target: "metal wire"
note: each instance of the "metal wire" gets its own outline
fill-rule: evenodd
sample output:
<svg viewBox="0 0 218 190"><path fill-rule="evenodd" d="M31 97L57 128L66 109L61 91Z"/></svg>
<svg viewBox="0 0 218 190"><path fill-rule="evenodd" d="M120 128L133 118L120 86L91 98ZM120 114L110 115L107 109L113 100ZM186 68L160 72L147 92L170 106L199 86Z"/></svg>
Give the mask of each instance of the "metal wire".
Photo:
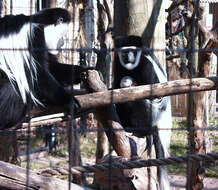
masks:
<svg viewBox="0 0 218 190"><path fill-rule="evenodd" d="M200 0L200 3L218 3L218 0Z"/></svg>
<svg viewBox="0 0 218 190"><path fill-rule="evenodd" d="M146 160L141 160L129 161L125 163L113 163L111 158L109 164L96 165L92 166L83 166L79 167L77 166L73 166L72 161L73 156L72 153L72 139L78 137L73 136L74 132L78 132L82 129L78 129L74 122L74 109L72 105L74 104L73 100L73 96L74 92L72 86L71 91L72 98L72 103L70 106L70 111L68 119L68 131L69 137L68 135L69 149L69 174L68 178L69 182L69 189L71 189L72 175L78 172L92 172L108 170L110 175L109 182L111 184L111 172L113 168L125 169L143 167L156 166L174 164L188 162L188 167L191 163L191 161L204 161L208 160L213 161L218 159L218 154L214 153L201 155L191 155L188 149L188 156L176 157L172 157L164 159ZM32 105L28 108L27 123L28 121L27 137L28 135L27 144L27 152L26 150L27 156L27 180L26 182L28 190L29 184L30 159L30 154L35 151L32 151L30 146L31 138L31 133L35 131L30 128L31 124L30 119L31 119L30 112ZM61 51L80 52L99 52L105 49L89 48L65 48ZM192 49L188 48L180 50L186 52L192 52L193 54L196 52L218 52L218 49L203 49L195 48L193 44ZM188 127L189 134L193 130L218 130L217 126L213 127L205 128L200 128L198 129L193 127L191 114L190 115ZM218 3L218 0L200 0L200 3ZM112 52L116 52L120 50L115 48L108 48L105 50L109 53ZM187 130L187 127L182 127L178 129L170 129L166 128L160 130ZM196 37L198 33L193 30L191 38L192 40ZM61 130L57 130L57 133L66 133L66 128ZM167 50L161 49L151 49L148 51L165 51ZM99 129L87 129L87 132L94 132ZM189 108L190 112L193 110L191 102ZM145 52L149 50L146 48L141 48ZM19 51L23 49L14 49L11 51ZM191 79L193 77L193 73L194 72L190 71L191 75ZM175 49L171 48L170 51L178 51ZM113 104L113 96L112 94L111 104ZM192 98L192 93L190 93L190 101ZM193 22L193 27L195 22L194 17ZM8 50L7 48L0 50ZM110 184L110 189L112 189L112 186ZM195 61L193 58L191 62ZM110 154L112 150L110 147ZM41 48L40 51L44 51ZM77 169L77 172L73 171ZM12 3L9 5L12 6ZM189 171L188 172L189 177Z"/></svg>

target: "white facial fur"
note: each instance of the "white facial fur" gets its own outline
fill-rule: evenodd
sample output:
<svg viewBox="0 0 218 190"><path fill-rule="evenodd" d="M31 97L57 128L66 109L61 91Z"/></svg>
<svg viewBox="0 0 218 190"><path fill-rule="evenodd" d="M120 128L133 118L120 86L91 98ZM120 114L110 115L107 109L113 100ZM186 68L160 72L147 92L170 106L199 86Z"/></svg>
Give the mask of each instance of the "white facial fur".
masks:
<svg viewBox="0 0 218 190"><path fill-rule="evenodd" d="M46 26L44 29L45 40L47 47L49 50L49 52L55 55L58 54L58 53L60 50L58 46L58 42L67 34L69 24L64 23L60 23L62 24L52 25Z"/></svg>
<svg viewBox="0 0 218 190"><path fill-rule="evenodd" d="M137 50L137 55L135 59L134 63L130 62L128 63L124 63L122 56L122 50L123 50L131 49L135 50L138 48L134 46L128 46L120 48L121 50L120 52L119 50L118 55L121 65L128 70L132 70L138 66L140 59L142 51L140 50L141 49Z"/></svg>

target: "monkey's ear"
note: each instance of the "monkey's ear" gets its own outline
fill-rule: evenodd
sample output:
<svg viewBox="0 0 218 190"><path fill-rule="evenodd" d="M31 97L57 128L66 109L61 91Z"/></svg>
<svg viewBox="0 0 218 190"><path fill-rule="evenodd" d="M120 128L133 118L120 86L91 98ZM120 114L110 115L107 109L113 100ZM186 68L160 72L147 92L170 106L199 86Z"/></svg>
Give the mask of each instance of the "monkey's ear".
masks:
<svg viewBox="0 0 218 190"><path fill-rule="evenodd" d="M118 48L127 46L131 46L142 47L143 43L142 45L142 38L139 36L129 35L131 36L119 36L115 37L115 47Z"/></svg>
<svg viewBox="0 0 218 190"><path fill-rule="evenodd" d="M34 23L37 23L45 25L50 25L54 24L56 25L62 23L67 23L71 21L71 17L69 13L66 9L58 8L52 8L48 9L43 9L43 10L38 12L35 14L30 16L30 21Z"/></svg>

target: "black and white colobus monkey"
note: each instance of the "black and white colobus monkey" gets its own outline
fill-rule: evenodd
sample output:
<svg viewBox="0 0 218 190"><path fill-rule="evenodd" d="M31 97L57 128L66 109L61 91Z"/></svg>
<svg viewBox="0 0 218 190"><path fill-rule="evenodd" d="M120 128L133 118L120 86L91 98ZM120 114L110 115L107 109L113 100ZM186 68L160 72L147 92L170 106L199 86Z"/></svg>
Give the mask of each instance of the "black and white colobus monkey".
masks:
<svg viewBox="0 0 218 190"><path fill-rule="evenodd" d="M172 128L172 123L171 110L170 97L162 97L164 98L146 99L139 101L133 102L129 102L116 105L116 109L122 125L127 131L131 131L137 136L141 137L153 135L154 137L154 145L155 143L157 157L167 157L169 154L169 150L171 134L171 130L161 130L161 128ZM156 57L152 53L148 51L144 52L139 48L143 48L141 37L135 36L128 36L124 37L119 37L115 38L115 47L116 49L114 69L114 88L122 88L134 86L158 83L167 81L167 76ZM166 190L170 189L170 185L168 180L167 169L166 167L161 167L159 171L160 186L161 190ZM155 126L159 129L155 136L154 130Z"/></svg>
<svg viewBox="0 0 218 190"><path fill-rule="evenodd" d="M78 83L80 82L80 72L82 72L82 68L78 66L60 64L57 60L56 55L63 44L63 37L67 32L68 24L70 23L71 19L70 15L67 10L59 8L55 8L51 9L45 9L31 16L19 15L8 15L0 19L0 122L0 129L3 129L11 127L21 121L25 116L27 109L27 105L42 105L46 106L47 104L60 105L68 105L71 101L71 96L69 92L63 88L65 84Z"/></svg>

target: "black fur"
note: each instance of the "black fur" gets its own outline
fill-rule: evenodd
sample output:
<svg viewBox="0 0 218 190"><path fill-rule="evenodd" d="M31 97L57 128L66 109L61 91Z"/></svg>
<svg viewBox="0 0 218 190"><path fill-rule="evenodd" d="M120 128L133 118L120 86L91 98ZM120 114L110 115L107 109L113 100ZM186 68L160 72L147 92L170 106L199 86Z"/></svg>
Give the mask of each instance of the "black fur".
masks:
<svg viewBox="0 0 218 190"><path fill-rule="evenodd" d="M151 152L151 146L154 142L157 158L165 157L169 155L169 151L171 134L171 130L160 130L166 128L172 128L172 123L171 112L170 97L164 97L160 99L155 98L153 99L145 99L140 101L123 103L124 104L117 104L116 109L121 123L125 130L133 132L133 134L139 137L147 137L148 156ZM125 87L129 85L133 86L151 84L167 81L167 77L161 66L159 62L155 57L150 51L146 51L141 54L140 60L138 65L130 70L131 67L124 67L121 63L118 53L115 54L114 73L114 88L121 88L120 83L123 77L127 76L131 79L132 83L125 83L128 85L122 85ZM141 38L137 36L128 36L126 37L120 37L117 39L115 39L115 44L116 50L120 50L124 46L137 46L138 48L142 48ZM160 189L163 190L170 190L170 185L168 177L167 167L163 166L158 167L158 174ZM127 63L131 62L131 55L129 59L129 57L127 56ZM123 56L129 55L126 48L127 53Z"/></svg>
<svg viewBox="0 0 218 190"><path fill-rule="evenodd" d="M142 47L142 42L141 37L137 36L130 36L126 37L122 36L118 36L117 38L116 36L115 42L115 46L116 48L120 48L126 46L131 46Z"/></svg>
<svg viewBox="0 0 218 190"><path fill-rule="evenodd" d="M127 131L132 131L137 136L143 137L151 134L153 129L152 127L158 118L158 113L160 108L158 99L151 102L158 105L159 109L151 108L150 100L141 100L141 101L122 103L124 104L117 104L116 107L121 123ZM123 77L127 76L131 77L134 81L134 85L138 86L141 85L152 84L160 82L154 69L152 65L146 56L146 55L150 55L156 62L158 60L152 54L148 52L144 52L141 56L140 61L138 66L132 70L128 70L121 65L119 58L117 54L115 56L114 87L115 89L120 88L120 82ZM129 36L127 37L119 37L115 39L115 47L118 48L126 46L135 46L141 49L142 45L141 38L137 36Z"/></svg>
<svg viewBox="0 0 218 190"><path fill-rule="evenodd" d="M37 27L34 27L32 31L32 39L29 39L29 46L28 48L32 55L32 59L36 60L37 79L33 79L31 76L31 65L29 69L25 68L26 74L30 88L37 99L45 106L49 104L60 105L67 105L71 103L71 94L63 87L66 85L75 84L80 82L80 75L83 70L81 67L77 66L60 64L55 56L49 53L46 46L44 36L44 26L51 24L59 24L60 19L61 17L61 22L70 22L71 16L66 10L58 8L46 9L39 12L34 15L29 16L21 15L16 16L10 15L0 19L0 38L6 38L10 35L19 33L24 25L29 22L37 24ZM0 70L0 108L0 129L3 129L11 127L21 121L25 117L27 109L27 105L34 105L34 102L28 93L26 94L28 98L26 104L20 95L19 90L16 85L16 80L13 85L9 80L4 72ZM25 64L17 62L17 68L20 64Z"/></svg>
<svg viewBox="0 0 218 190"><path fill-rule="evenodd" d="M21 15L23 14L15 16L13 15L7 15L4 17L0 19L0 24L1 28L0 33L0 37L6 37L11 34L16 33L18 33L20 31L24 24L30 21L30 17L29 16Z"/></svg>
<svg viewBox="0 0 218 190"><path fill-rule="evenodd" d="M30 21L34 23L37 23L45 25L58 24L59 19L61 18L64 23L70 22L71 18L70 14L64 9L58 8L54 8L52 9L44 9L44 10L39 12L34 15L30 16Z"/></svg>

